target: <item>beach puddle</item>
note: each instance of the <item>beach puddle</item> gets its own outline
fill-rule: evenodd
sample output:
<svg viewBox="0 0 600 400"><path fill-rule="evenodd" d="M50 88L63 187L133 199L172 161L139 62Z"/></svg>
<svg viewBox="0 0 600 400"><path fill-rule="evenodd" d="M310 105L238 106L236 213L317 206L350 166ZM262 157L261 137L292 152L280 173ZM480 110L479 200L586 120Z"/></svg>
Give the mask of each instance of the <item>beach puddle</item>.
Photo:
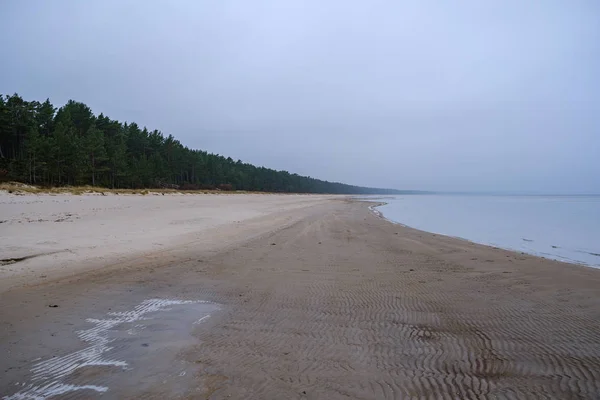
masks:
<svg viewBox="0 0 600 400"><path fill-rule="evenodd" d="M379 205L369 206L369 210L378 217L383 218L383 214L378 210L377 211L377 207L379 207Z"/></svg>
<svg viewBox="0 0 600 400"><path fill-rule="evenodd" d="M186 376L190 367L185 362L176 360L176 356L183 348L196 344L198 340L192 336L194 330L220 308L217 304L198 300L150 299L142 302L130 310L122 312L110 312L100 319L91 318L86 320L89 328L75 332L77 336L84 344L84 348L68 354L39 361L32 366L29 381L19 383L15 394L3 398L7 400L44 399L69 393L82 398L96 397L111 391L111 387L125 389L132 384L137 391L146 384L154 385L158 382L178 385L176 380Z"/></svg>

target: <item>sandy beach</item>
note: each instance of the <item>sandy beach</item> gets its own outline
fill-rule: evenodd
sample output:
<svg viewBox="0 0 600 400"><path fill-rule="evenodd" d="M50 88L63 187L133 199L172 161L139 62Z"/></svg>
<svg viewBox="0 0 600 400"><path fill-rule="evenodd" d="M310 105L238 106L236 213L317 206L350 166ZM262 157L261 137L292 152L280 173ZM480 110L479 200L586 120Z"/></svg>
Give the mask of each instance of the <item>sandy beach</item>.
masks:
<svg viewBox="0 0 600 400"><path fill-rule="evenodd" d="M0 278L1 331L0 393L8 399L56 398L149 399L439 399L506 399L529 398L591 399L600 397L600 271L502 250L392 224L368 209L371 204L334 196L275 195L136 195L124 196L18 195L0 194Z"/></svg>
<svg viewBox="0 0 600 400"><path fill-rule="evenodd" d="M172 194L151 193L147 195L71 195L67 194L49 195L16 195L4 193L0 197L0 238L2 245L0 259L4 260L0 266L0 291L19 283L33 283L57 277L108 266L143 256L147 257L162 251L192 243L205 249L214 249L250 238L253 232L252 227L258 225L258 232L262 232L263 226L279 226L293 216L286 213L323 202L332 196L320 196L249 194L238 195L230 194L208 195ZM265 216L275 217L273 221L261 220ZM22 259L17 265L10 261Z"/></svg>

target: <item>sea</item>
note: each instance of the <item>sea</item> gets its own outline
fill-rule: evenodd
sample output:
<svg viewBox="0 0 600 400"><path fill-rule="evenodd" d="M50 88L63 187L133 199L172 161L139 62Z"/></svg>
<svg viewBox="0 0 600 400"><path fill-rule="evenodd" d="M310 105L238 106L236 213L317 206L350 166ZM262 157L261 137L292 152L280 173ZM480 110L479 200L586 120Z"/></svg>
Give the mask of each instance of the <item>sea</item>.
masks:
<svg viewBox="0 0 600 400"><path fill-rule="evenodd" d="M464 195L420 194L411 194L377 198L387 204L377 208L385 218L397 223L422 230L468 240L473 242L531 254L557 260L600 268L600 195L552 196Z"/></svg>

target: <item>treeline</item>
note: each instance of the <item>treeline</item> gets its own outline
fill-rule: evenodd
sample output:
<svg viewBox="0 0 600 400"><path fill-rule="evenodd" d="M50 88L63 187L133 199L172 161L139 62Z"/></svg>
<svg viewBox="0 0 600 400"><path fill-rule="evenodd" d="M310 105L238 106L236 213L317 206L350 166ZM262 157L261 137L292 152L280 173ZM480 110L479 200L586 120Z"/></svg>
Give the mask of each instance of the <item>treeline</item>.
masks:
<svg viewBox="0 0 600 400"><path fill-rule="evenodd" d="M11 96L0 95L0 179L17 181L46 186L89 185L113 188L152 188L211 189L309 193L346 193L351 194L380 193L394 193L398 191L383 189L374 189L335 183L252 165L204 151L187 148L171 135L165 137L160 131L141 128L135 123L121 123L102 114L95 116L90 108L83 103L70 100L67 104L57 110L50 102L26 101L16 94Z"/></svg>

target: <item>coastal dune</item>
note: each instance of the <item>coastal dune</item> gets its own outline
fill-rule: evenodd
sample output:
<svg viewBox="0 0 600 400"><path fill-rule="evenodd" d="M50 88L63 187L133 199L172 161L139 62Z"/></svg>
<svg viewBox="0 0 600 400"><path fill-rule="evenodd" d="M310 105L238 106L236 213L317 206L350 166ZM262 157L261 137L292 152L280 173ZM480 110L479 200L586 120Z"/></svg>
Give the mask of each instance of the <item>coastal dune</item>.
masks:
<svg viewBox="0 0 600 400"><path fill-rule="evenodd" d="M70 275L24 285L16 280L21 272L13 272L12 286L1 294L3 329L0 337L5 357L1 362L0 392L15 399L51 387L79 398L233 398L256 399L278 398L319 399L496 398L596 398L600 397L600 270L557 262L415 230L388 222L368 209L373 204L334 196L234 196L195 196L166 198L132 197L123 201L132 207L116 213L123 222L114 242L105 242L108 249L129 235L144 206L158 219L140 223L149 229L155 221L162 226L185 226L174 209L184 209L187 218L214 218L202 229L199 224L183 230L175 241L167 242L169 235L159 236L167 251L145 253L104 268L84 269ZM104 357L127 364L82 364L62 374L35 375L53 357L74 360L67 355L81 347L82 333L107 314L125 318L111 324L111 345ZM11 242L11 251L37 251L42 235L12 219L7 232L31 239ZM98 223L91 211L80 211L81 218L71 223L82 235ZM65 229L57 244L48 251L64 248L70 237ZM171 312L155 307L150 314L148 307L166 302L174 306ZM114 198L99 197L97 202L108 209ZM52 202L51 197L30 197L26 201ZM44 267L32 267L38 274Z"/></svg>

